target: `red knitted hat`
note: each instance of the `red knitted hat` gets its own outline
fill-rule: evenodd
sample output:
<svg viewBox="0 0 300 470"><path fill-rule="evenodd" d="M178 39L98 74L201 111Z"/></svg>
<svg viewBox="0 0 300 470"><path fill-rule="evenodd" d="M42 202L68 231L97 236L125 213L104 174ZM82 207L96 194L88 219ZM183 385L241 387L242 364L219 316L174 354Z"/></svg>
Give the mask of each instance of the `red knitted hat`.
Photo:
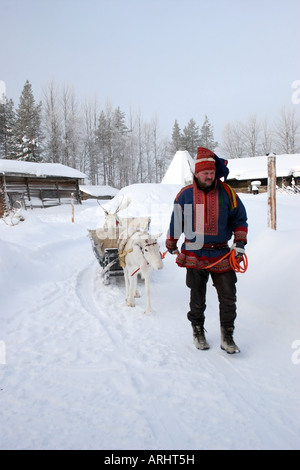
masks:
<svg viewBox="0 0 300 470"><path fill-rule="evenodd" d="M206 148L202 147L199 147L197 153L197 157L195 163L195 173L197 173L201 171L207 171L216 170L215 161L215 157L214 153L210 150Z"/></svg>

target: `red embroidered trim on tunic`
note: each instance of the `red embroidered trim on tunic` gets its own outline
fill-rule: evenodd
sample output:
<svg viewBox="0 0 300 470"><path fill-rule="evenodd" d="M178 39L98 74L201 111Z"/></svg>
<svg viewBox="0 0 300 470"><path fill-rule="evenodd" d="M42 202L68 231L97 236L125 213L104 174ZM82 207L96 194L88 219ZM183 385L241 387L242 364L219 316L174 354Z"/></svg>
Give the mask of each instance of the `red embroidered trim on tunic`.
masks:
<svg viewBox="0 0 300 470"><path fill-rule="evenodd" d="M242 241L246 243L247 241L247 233L248 231L246 227L237 227L234 231L234 242L238 241Z"/></svg>
<svg viewBox="0 0 300 470"><path fill-rule="evenodd" d="M211 264L217 261L218 257L214 258L203 257L199 258L194 253L183 250L177 257L176 261L177 265L181 267L199 269L203 269L207 267ZM232 270L228 257L213 266L207 270L218 273L226 272Z"/></svg>
<svg viewBox="0 0 300 470"><path fill-rule="evenodd" d="M204 223L202 220L198 221L198 226L203 227L204 225L204 231L205 235L212 236L217 236L218 234L219 205L219 193L217 189L211 190L206 194L202 191L197 188L196 182L194 182L193 189L194 220L194 226L196 232L197 222L196 218L197 214L196 208L198 204L204 206ZM201 213L202 215L202 211L197 211Z"/></svg>

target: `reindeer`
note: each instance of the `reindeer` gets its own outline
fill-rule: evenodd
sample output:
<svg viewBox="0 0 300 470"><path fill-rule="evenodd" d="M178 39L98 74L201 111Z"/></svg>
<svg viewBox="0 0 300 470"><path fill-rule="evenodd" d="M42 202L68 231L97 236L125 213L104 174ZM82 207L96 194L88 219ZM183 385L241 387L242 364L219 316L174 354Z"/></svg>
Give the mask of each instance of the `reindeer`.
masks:
<svg viewBox="0 0 300 470"><path fill-rule="evenodd" d="M126 291L126 302L128 306L133 307L135 306L135 301L134 297L138 297L137 288L137 273L139 273L145 281L146 301L146 308L144 312L145 314L152 311L150 300L150 276L152 269L159 270L163 268L163 264L157 240L161 235L161 234L155 236L148 233L146 231L142 232L137 231L131 235L124 247L125 253L124 265L123 267Z"/></svg>
<svg viewBox="0 0 300 470"><path fill-rule="evenodd" d="M105 220L103 228L98 227L96 231L98 237L101 241L104 248L112 248L117 246L122 251L127 241L137 230L143 231L149 229L151 218L149 217L119 217L118 212L127 208L131 202L131 199L127 197L124 202L124 194L115 211L111 213L98 202L105 214Z"/></svg>
<svg viewBox="0 0 300 470"><path fill-rule="evenodd" d="M118 211L125 209L130 205L131 199L127 197L124 202L124 194L122 197L117 207L113 213L110 213L106 208L102 206L98 200L97 201L99 205L105 213L105 220L103 228L97 228L97 234L99 239L119 239L119 224Z"/></svg>

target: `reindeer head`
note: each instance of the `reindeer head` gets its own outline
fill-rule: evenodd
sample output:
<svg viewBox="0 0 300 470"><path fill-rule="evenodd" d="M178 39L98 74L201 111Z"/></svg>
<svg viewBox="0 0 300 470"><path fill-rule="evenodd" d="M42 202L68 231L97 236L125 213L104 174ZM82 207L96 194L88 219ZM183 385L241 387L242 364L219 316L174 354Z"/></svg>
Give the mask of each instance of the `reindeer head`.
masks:
<svg viewBox="0 0 300 470"><path fill-rule="evenodd" d="M148 234L140 237L140 247L144 257L148 264L155 270L159 270L163 268L163 264L161 255L158 242L157 241L162 234L161 233L157 235L150 235Z"/></svg>
<svg viewBox="0 0 300 470"><path fill-rule="evenodd" d="M102 206L98 200L97 201L100 207L101 207L105 214L105 220L104 224L103 229L107 234L108 238L118 238L118 227L119 223L118 212L121 210L125 209L130 204L131 200L131 199L127 197L124 202L124 195L122 195L121 198L120 202L118 203L117 207L113 213L110 213L106 208Z"/></svg>

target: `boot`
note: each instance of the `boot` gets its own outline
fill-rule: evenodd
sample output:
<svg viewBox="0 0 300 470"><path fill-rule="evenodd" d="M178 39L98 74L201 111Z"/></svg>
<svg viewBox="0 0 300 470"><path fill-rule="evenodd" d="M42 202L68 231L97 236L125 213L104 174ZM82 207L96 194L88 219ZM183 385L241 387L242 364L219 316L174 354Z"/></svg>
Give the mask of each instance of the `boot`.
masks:
<svg viewBox="0 0 300 470"><path fill-rule="evenodd" d="M199 325L192 325L193 331L194 345L195 343L196 348L202 350L206 350L210 348L210 347L206 340L205 334L205 330L203 326Z"/></svg>
<svg viewBox="0 0 300 470"><path fill-rule="evenodd" d="M234 327L221 327L221 349L226 351L229 354L239 353L241 351L240 350L234 341L233 336Z"/></svg>

